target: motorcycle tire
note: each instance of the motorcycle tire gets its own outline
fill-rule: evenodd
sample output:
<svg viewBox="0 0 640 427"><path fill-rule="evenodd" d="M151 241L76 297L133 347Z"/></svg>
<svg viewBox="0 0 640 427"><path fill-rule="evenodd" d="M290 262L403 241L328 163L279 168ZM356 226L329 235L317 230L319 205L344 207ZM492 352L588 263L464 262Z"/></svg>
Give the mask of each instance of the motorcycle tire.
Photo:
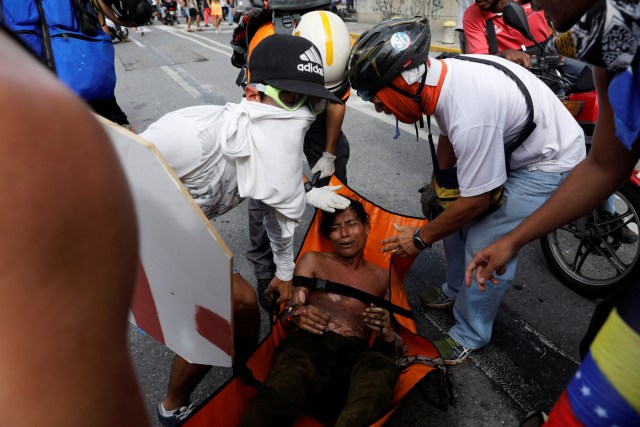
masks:
<svg viewBox="0 0 640 427"><path fill-rule="evenodd" d="M606 297L638 275L640 268L640 243L638 236L640 225L640 188L627 181L615 194L615 213L610 213L602 206L594 210L584 217L541 238L540 242L545 259L554 273L565 285L584 296L591 297Z"/></svg>

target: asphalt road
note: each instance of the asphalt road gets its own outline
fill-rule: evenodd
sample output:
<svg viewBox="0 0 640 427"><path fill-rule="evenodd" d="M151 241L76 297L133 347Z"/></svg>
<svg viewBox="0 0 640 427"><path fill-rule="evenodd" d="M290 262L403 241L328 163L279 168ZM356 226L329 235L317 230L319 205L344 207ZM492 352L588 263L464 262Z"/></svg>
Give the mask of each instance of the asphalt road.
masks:
<svg viewBox="0 0 640 427"><path fill-rule="evenodd" d="M534 243L524 248L514 287L508 292L495 323L492 344L473 354L467 362L451 368L455 394L455 405L445 412L434 409L417 393L410 393L387 425L394 426L477 426L516 425L526 412L535 409L549 410L577 366L579 341L586 329L595 301L583 298L559 283L549 271L538 244ZM232 28L223 24L217 34L209 27L203 32L186 33L186 25L169 27L156 24L148 28L144 36L132 32L130 42L116 45L117 100L139 133L168 111L194 105L240 101L241 92L234 82L238 71L230 65L231 50L228 44ZM425 131L421 131L418 142L413 127L403 126L399 140L393 141L395 121L376 113L372 105L367 105L354 96L349 101L343 129L350 141L351 156L348 168L350 186L364 197L392 211L418 216L420 211L418 190L432 172ZM442 244L437 244L418 257L405 283L413 307L420 313L417 317L420 334L436 340L453 323L451 312L421 312L417 295L444 282L445 266ZM150 416L156 425L155 407L166 391L172 352L132 327L129 334L131 352ZM249 281L253 281L252 267L243 255L248 245L246 207L242 205L213 222L235 255L235 264ZM197 399L205 398L231 376L230 369L214 368L194 394ZM296 241L298 245L312 213L309 207ZM262 335L267 332L267 323L263 321Z"/></svg>

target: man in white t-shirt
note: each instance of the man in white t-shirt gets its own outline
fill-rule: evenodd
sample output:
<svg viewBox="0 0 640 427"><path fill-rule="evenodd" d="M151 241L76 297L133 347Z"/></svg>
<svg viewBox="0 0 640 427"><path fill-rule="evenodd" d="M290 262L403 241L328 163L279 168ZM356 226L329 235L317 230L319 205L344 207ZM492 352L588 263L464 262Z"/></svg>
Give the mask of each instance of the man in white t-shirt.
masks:
<svg viewBox="0 0 640 427"><path fill-rule="evenodd" d="M264 39L255 49L248 66L251 76L245 90L246 98L239 104L228 103L223 106L199 106L182 109L165 115L140 135L157 147L208 218L214 218L232 209L246 198L256 199L263 214L265 227L274 256L277 271L266 292L279 292L278 303L289 299L294 267L293 234L302 217L307 202L318 208L330 211L347 208L349 201L333 192L337 187L307 188L302 182L304 137L315 116L327 108L329 101L340 102L324 85L321 63L313 62L313 58L321 57L316 47L305 38L286 35L274 35ZM259 317L255 292L238 274L234 274L233 285L235 366L241 368L257 343L259 328ZM158 406L158 419L166 426L173 426L190 412L190 394L210 367L190 363L176 355L173 363L168 394Z"/></svg>
<svg viewBox="0 0 640 427"><path fill-rule="evenodd" d="M441 172L449 168L449 177L457 178L460 196L437 217L421 228L397 227L399 233L384 240L383 251L392 251L397 255L413 255L443 238L447 260L447 282L420 297L426 308L453 308L455 324L443 339L435 342L447 364L464 362L470 352L490 342L493 323L501 302L514 277L517 256L510 264L507 273L499 278L503 286L488 287L484 293L474 283L469 288L464 285L465 268L474 253L507 233L545 202L569 171L585 157L584 134L572 116L548 87L523 67L498 57L487 55L468 55L507 67L528 88L536 127L507 160L505 149L519 138L528 121L529 112L525 95L505 72L495 66L458 59L436 60L428 56L431 35L425 18L400 18L379 25L362 34L351 53L349 75L352 86L363 99L373 102L377 111L395 115L403 123L416 123L425 115L434 117L440 129L436 158ZM504 189L502 205L498 208L491 198L502 185Z"/></svg>

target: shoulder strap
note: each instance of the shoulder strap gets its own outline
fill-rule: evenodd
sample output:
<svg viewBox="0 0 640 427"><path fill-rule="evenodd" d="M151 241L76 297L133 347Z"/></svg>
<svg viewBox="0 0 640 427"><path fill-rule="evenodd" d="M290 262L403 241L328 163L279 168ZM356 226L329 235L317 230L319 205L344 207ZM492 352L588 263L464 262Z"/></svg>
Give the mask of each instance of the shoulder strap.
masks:
<svg viewBox="0 0 640 427"><path fill-rule="evenodd" d="M285 11L272 10L272 21L274 25L274 30L275 34L284 34L289 35L293 34L295 27L300 20L302 16L298 13Z"/></svg>
<svg viewBox="0 0 640 427"><path fill-rule="evenodd" d="M293 276L293 287L304 287L313 290L319 290L347 296L359 300L368 304L372 303L379 307L387 309L389 311L407 318L413 318L411 311L391 303L389 301L352 287L323 279L315 278L310 278L302 276Z"/></svg>
<svg viewBox="0 0 640 427"><path fill-rule="evenodd" d="M499 52L497 39L494 22L493 21L495 16L486 20L485 25L486 23L486 32L489 45L489 54L495 55Z"/></svg>
<svg viewBox="0 0 640 427"><path fill-rule="evenodd" d="M522 81L507 67L500 63L484 59L462 55L455 58L457 59L489 65L499 69L509 76L516 84L524 96L528 111L528 118L525 126L516 139L512 142L505 144L505 153L507 170L510 170L509 162L511 154L528 138L535 129L537 125L534 121L534 107L530 93Z"/></svg>

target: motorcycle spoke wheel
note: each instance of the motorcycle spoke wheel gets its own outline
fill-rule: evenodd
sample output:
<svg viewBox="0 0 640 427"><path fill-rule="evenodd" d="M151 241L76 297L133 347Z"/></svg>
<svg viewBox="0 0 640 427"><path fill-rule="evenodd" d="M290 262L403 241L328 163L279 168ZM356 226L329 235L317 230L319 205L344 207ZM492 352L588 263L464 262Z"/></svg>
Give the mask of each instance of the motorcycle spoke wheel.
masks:
<svg viewBox="0 0 640 427"><path fill-rule="evenodd" d="M632 184L627 183L616 192L613 205L615 212L611 213L604 207L594 210L582 219L561 228L540 239L543 253L552 270L566 285L584 295L599 297L606 296L625 283L636 274L640 268L640 244L638 240L631 242L630 235L637 235L640 222L640 189Z"/></svg>

